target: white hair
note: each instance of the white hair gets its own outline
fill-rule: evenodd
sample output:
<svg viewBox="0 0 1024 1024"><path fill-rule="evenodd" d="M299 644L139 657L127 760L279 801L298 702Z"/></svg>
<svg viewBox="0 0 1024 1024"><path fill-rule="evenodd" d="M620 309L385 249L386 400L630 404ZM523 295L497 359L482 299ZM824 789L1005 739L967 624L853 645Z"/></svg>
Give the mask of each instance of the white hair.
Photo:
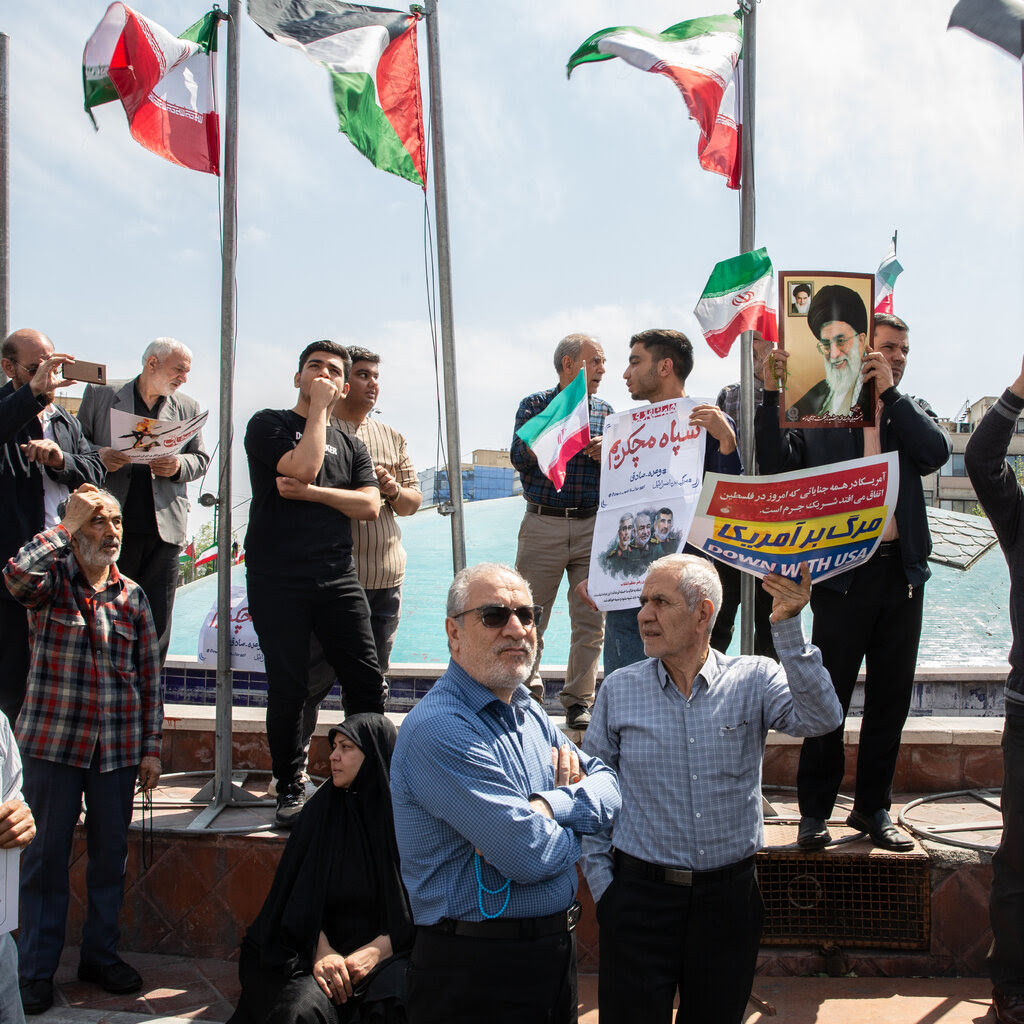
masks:
<svg viewBox="0 0 1024 1024"><path fill-rule="evenodd" d="M147 347L142 356L141 364L145 367L150 357L155 357L160 364L169 356L173 354L181 355L191 362L193 358L191 350L183 343L175 338L167 337L161 337L153 340Z"/></svg>
<svg viewBox="0 0 1024 1024"><path fill-rule="evenodd" d="M678 591L682 594L687 607L692 613L702 601L709 600L713 606L713 613L707 629L710 635L722 604L723 591L719 575L713 563L707 559L696 555L678 554L669 554L650 563L648 573L658 570L673 570L679 573Z"/></svg>
<svg viewBox="0 0 1024 1024"><path fill-rule="evenodd" d="M529 601L533 600L529 584L516 570L502 563L486 562L464 568L456 574L448 592L446 613L449 618L455 618L465 612L468 603L470 585L479 579L500 576L512 578L525 588L529 596Z"/></svg>

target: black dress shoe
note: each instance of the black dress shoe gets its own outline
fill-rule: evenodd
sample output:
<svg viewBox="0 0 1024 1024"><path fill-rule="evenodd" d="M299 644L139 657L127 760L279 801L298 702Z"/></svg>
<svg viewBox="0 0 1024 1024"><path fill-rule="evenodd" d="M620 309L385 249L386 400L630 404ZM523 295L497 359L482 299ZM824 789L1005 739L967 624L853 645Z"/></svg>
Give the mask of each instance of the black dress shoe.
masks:
<svg viewBox="0 0 1024 1024"><path fill-rule="evenodd" d="M997 989L993 989L993 1009L997 1020L1002 1024L1024 1024L1024 995L1004 993Z"/></svg>
<svg viewBox="0 0 1024 1024"><path fill-rule="evenodd" d="M804 850L820 850L830 843L832 838L827 826L826 820L809 816L801 816L797 836L797 845Z"/></svg>
<svg viewBox="0 0 1024 1024"><path fill-rule="evenodd" d="M78 980L95 983L108 992L116 994L132 993L141 990L143 982L138 972L128 964L120 959L111 964L98 965L81 962L78 968Z"/></svg>
<svg viewBox="0 0 1024 1024"><path fill-rule="evenodd" d="M867 833L875 845L891 851L907 851L913 848L913 840L894 825L887 811L882 808L869 815L853 810L847 818L847 825L861 832Z"/></svg>
<svg viewBox="0 0 1024 1024"><path fill-rule="evenodd" d="M24 1013L31 1015L40 1014L51 1008L53 1001L53 983L52 978L48 979L19 979L20 994Z"/></svg>
<svg viewBox="0 0 1024 1024"><path fill-rule="evenodd" d="M585 730L589 725L591 721L591 710L584 704L574 704L567 710L566 717L566 724L568 728L574 729Z"/></svg>

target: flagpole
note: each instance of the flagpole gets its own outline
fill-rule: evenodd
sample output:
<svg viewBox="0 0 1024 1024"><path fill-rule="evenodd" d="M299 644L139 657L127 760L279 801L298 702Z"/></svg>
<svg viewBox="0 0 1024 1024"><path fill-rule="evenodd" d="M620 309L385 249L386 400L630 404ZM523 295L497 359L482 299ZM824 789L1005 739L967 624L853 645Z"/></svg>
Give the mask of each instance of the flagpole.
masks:
<svg viewBox="0 0 1024 1024"><path fill-rule="evenodd" d="M438 272L447 441L449 487L453 511L451 518L453 571L457 572L466 566L465 524L461 476L461 444L460 440L453 321L448 207L437 9L437 0L425 0L423 5L427 34L427 58L430 95L430 122L433 157L435 223L437 238Z"/></svg>
<svg viewBox="0 0 1024 1024"><path fill-rule="evenodd" d="M10 304L9 300L10 260L9 154L10 150L9 93L9 35L0 32L0 340L5 339L10 332ZM0 381L5 380L7 376L0 370Z"/></svg>
<svg viewBox="0 0 1024 1024"><path fill-rule="evenodd" d="M752 251L755 246L755 177L754 172L756 33L756 1L740 0L743 17L742 70L742 97L740 223L740 254ZM754 437L754 399L752 331L744 331L741 336L741 365L740 420L741 448L747 463L746 472L753 472L755 454ZM754 650L754 629L755 577L748 573L740 572L741 618L740 641L742 654L752 654Z"/></svg>
<svg viewBox="0 0 1024 1024"><path fill-rule="evenodd" d="M232 783L232 689L230 613L231 609L231 521L233 417L233 378L236 323L237 193L238 105L242 0L229 0L228 13L224 156L223 167L223 224L221 286L221 307L219 469L215 514L216 528L218 590L217 603L217 673L215 727L215 766L212 793L206 787L194 799L209 799L211 803L189 824L189 830L205 830L222 810L234 803L249 803L257 800Z"/></svg>

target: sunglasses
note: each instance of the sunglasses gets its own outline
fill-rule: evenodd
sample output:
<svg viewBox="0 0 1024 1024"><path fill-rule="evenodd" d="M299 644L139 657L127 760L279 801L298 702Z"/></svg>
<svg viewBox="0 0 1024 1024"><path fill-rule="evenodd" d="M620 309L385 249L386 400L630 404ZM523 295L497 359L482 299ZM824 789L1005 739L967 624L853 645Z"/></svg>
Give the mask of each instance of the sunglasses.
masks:
<svg viewBox="0 0 1024 1024"><path fill-rule="evenodd" d="M491 629L502 628L507 624L511 616L515 614L521 625L527 628L531 627L540 616L543 610L542 606L536 605L522 605L514 608L502 605L486 605L467 610L454 617L459 618L474 612L479 613L482 624Z"/></svg>

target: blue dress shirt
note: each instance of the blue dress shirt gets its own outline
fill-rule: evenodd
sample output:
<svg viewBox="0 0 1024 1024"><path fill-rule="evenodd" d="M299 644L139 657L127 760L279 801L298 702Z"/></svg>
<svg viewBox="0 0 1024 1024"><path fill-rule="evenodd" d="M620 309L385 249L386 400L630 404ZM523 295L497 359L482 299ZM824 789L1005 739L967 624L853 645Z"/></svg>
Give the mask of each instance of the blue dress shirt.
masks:
<svg viewBox="0 0 1024 1024"><path fill-rule="evenodd" d="M842 710L817 647L805 643L799 616L773 624L772 635L782 666L767 658L751 656L728 657L711 648L687 699L674 684L660 661L652 658L617 670L601 685L584 741L585 749L618 771L624 806L612 830L585 840L582 867L594 899L598 901L613 877L612 846L640 859L665 866L710 871L751 857L763 844L761 769L766 736L770 728L799 737L828 734L842 723Z"/></svg>
<svg viewBox="0 0 1024 1024"><path fill-rule="evenodd" d="M482 882L485 889L498 890L510 879L508 904L500 916L510 919L543 916L566 910L575 898L577 885L576 863L581 854L580 837L609 828L621 804L615 774L597 758L580 753L581 769L587 774L581 783L555 788L551 749L568 742L521 684L506 704L452 661L443 675L407 717L400 730L391 766L392 801L402 870L416 925L429 925L445 918L473 921L483 920L479 902L490 916L500 911L506 894L481 894L476 877L475 848L483 855ZM543 797L553 810L553 820L533 810L528 801L534 795Z"/></svg>

